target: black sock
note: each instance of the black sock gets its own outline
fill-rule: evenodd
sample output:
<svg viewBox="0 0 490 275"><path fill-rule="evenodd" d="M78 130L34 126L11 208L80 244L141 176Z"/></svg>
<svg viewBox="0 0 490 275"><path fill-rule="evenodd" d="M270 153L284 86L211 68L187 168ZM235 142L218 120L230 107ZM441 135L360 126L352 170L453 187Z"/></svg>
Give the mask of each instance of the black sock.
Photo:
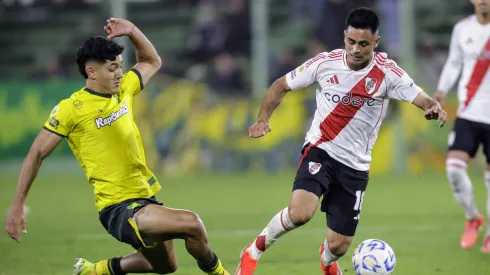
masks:
<svg viewBox="0 0 490 275"><path fill-rule="evenodd" d="M118 257L120 258L114 258L110 259L108 263L109 267L109 271L111 272L111 275L126 275L127 273L122 270L120 263L122 257Z"/></svg>
<svg viewBox="0 0 490 275"><path fill-rule="evenodd" d="M216 268L218 263L218 259L217 255L213 252L212 251L213 259L210 263L204 265L198 262L198 265L201 270L207 273L211 272L212 271Z"/></svg>

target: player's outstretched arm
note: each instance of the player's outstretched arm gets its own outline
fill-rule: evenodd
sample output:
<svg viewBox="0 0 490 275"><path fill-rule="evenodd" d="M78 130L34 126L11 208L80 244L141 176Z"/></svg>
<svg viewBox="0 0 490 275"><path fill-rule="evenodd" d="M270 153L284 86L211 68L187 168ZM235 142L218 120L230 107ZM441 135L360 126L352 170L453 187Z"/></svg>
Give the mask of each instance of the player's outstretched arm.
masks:
<svg viewBox="0 0 490 275"><path fill-rule="evenodd" d="M249 137L254 138L262 137L272 130L269 124L269 120L273 112L281 102L286 93L291 90L299 90L307 87L316 82L318 67L325 62L322 62L327 59L327 54L322 53L306 61L299 67L290 72L284 76L276 80L270 87L263 101L256 123L249 128Z"/></svg>
<svg viewBox="0 0 490 275"><path fill-rule="evenodd" d="M131 22L127 20L118 18L111 18L107 20L107 25L103 28L108 35L108 38L123 36L128 36L135 47L137 64L133 68L137 69L140 72L142 79L144 86L162 66L162 61L156 50L152 44L139 28L138 28Z"/></svg>
<svg viewBox="0 0 490 275"><path fill-rule="evenodd" d="M272 130L269 125L269 121L271 116L273 112L281 102L286 93L291 90L288 85L285 77L281 77L275 81L270 87L264 99L259 112L256 123L249 127L249 137L253 138L257 138L261 137L265 135Z"/></svg>
<svg viewBox="0 0 490 275"><path fill-rule="evenodd" d="M436 100L427 95L424 91L420 91L420 92L415 98L412 103L414 105L418 107L424 111L424 115L427 120L438 120L440 124L440 127L443 127L446 121L447 116L446 112L442 109L441 104Z"/></svg>
<svg viewBox="0 0 490 275"><path fill-rule="evenodd" d="M62 139L62 137L56 134L50 132L44 129L43 128L34 141L23 163L20 174L15 195L7 218L5 227L7 232L10 236L12 238L18 242L20 242L20 229L25 234L27 233L26 226L26 219L24 215L24 204L29 190L38 172L44 158L45 158L55 149Z"/></svg>

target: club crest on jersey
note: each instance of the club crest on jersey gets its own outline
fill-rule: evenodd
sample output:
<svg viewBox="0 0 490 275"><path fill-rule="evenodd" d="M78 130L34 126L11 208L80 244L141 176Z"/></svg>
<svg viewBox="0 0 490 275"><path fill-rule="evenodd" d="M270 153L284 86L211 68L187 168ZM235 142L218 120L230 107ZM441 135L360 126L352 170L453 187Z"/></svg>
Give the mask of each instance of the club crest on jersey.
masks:
<svg viewBox="0 0 490 275"><path fill-rule="evenodd" d="M83 103L79 100L75 100L73 103L74 107L77 109L81 109L83 107Z"/></svg>
<svg viewBox="0 0 490 275"><path fill-rule="evenodd" d="M310 173L310 174L314 175L319 172L322 165L320 163L310 162L309 163L309 169L308 169Z"/></svg>
<svg viewBox="0 0 490 275"><path fill-rule="evenodd" d="M59 106L55 106L52 110L50 114L50 116L54 116L59 110Z"/></svg>
<svg viewBox="0 0 490 275"><path fill-rule="evenodd" d="M95 119L95 121L97 129L99 129L106 126L111 126L111 124L127 113L129 113L129 109L125 102L123 102L122 106L115 112L113 112L108 116L104 118L103 117L99 117Z"/></svg>
<svg viewBox="0 0 490 275"><path fill-rule="evenodd" d="M373 78L366 77L365 82L365 88L367 93L370 94L374 93L376 89L376 85L378 80Z"/></svg>

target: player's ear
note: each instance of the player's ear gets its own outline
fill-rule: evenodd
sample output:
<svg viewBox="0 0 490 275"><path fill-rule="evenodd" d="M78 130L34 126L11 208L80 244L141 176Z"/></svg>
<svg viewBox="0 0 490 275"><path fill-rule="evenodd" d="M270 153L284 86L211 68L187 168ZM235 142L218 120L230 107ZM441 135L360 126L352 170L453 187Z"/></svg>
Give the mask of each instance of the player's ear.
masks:
<svg viewBox="0 0 490 275"><path fill-rule="evenodd" d="M382 38L378 35L375 41L375 48L378 46L381 39Z"/></svg>
<svg viewBox="0 0 490 275"><path fill-rule="evenodd" d="M96 71L94 67L90 65L87 65L85 69L88 77L90 79L95 79L96 77Z"/></svg>
<svg viewBox="0 0 490 275"><path fill-rule="evenodd" d="M86 72L89 79L95 80L97 77L97 73L99 68L96 64L90 63L86 65Z"/></svg>

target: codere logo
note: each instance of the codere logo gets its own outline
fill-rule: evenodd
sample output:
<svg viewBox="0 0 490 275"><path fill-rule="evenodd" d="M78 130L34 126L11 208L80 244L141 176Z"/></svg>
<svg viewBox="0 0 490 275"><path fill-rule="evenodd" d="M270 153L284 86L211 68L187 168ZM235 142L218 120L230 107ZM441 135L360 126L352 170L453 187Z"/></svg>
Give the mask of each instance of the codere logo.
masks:
<svg viewBox="0 0 490 275"><path fill-rule="evenodd" d="M327 101L331 101L335 103L340 103L344 105L351 105L355 107L365 106L373 106L375 103L375 99L369 97L357 95L352 95L352 93L348 93L347 95L342 96L342 97L336 94L331 94L327 92L325 94Z"/></svg>
<svg viewBox="0 0 490 275"><path fill-rule="evenodd" d="M129 108L127 106L125 102L123 102L123 104L119 109L118 111L114 112L113 112L108 116L104 118L100 117L96 118L95 121L97 129L99 129L105 126L109 126L115 121L121 117L129 112Z"/></svg>

